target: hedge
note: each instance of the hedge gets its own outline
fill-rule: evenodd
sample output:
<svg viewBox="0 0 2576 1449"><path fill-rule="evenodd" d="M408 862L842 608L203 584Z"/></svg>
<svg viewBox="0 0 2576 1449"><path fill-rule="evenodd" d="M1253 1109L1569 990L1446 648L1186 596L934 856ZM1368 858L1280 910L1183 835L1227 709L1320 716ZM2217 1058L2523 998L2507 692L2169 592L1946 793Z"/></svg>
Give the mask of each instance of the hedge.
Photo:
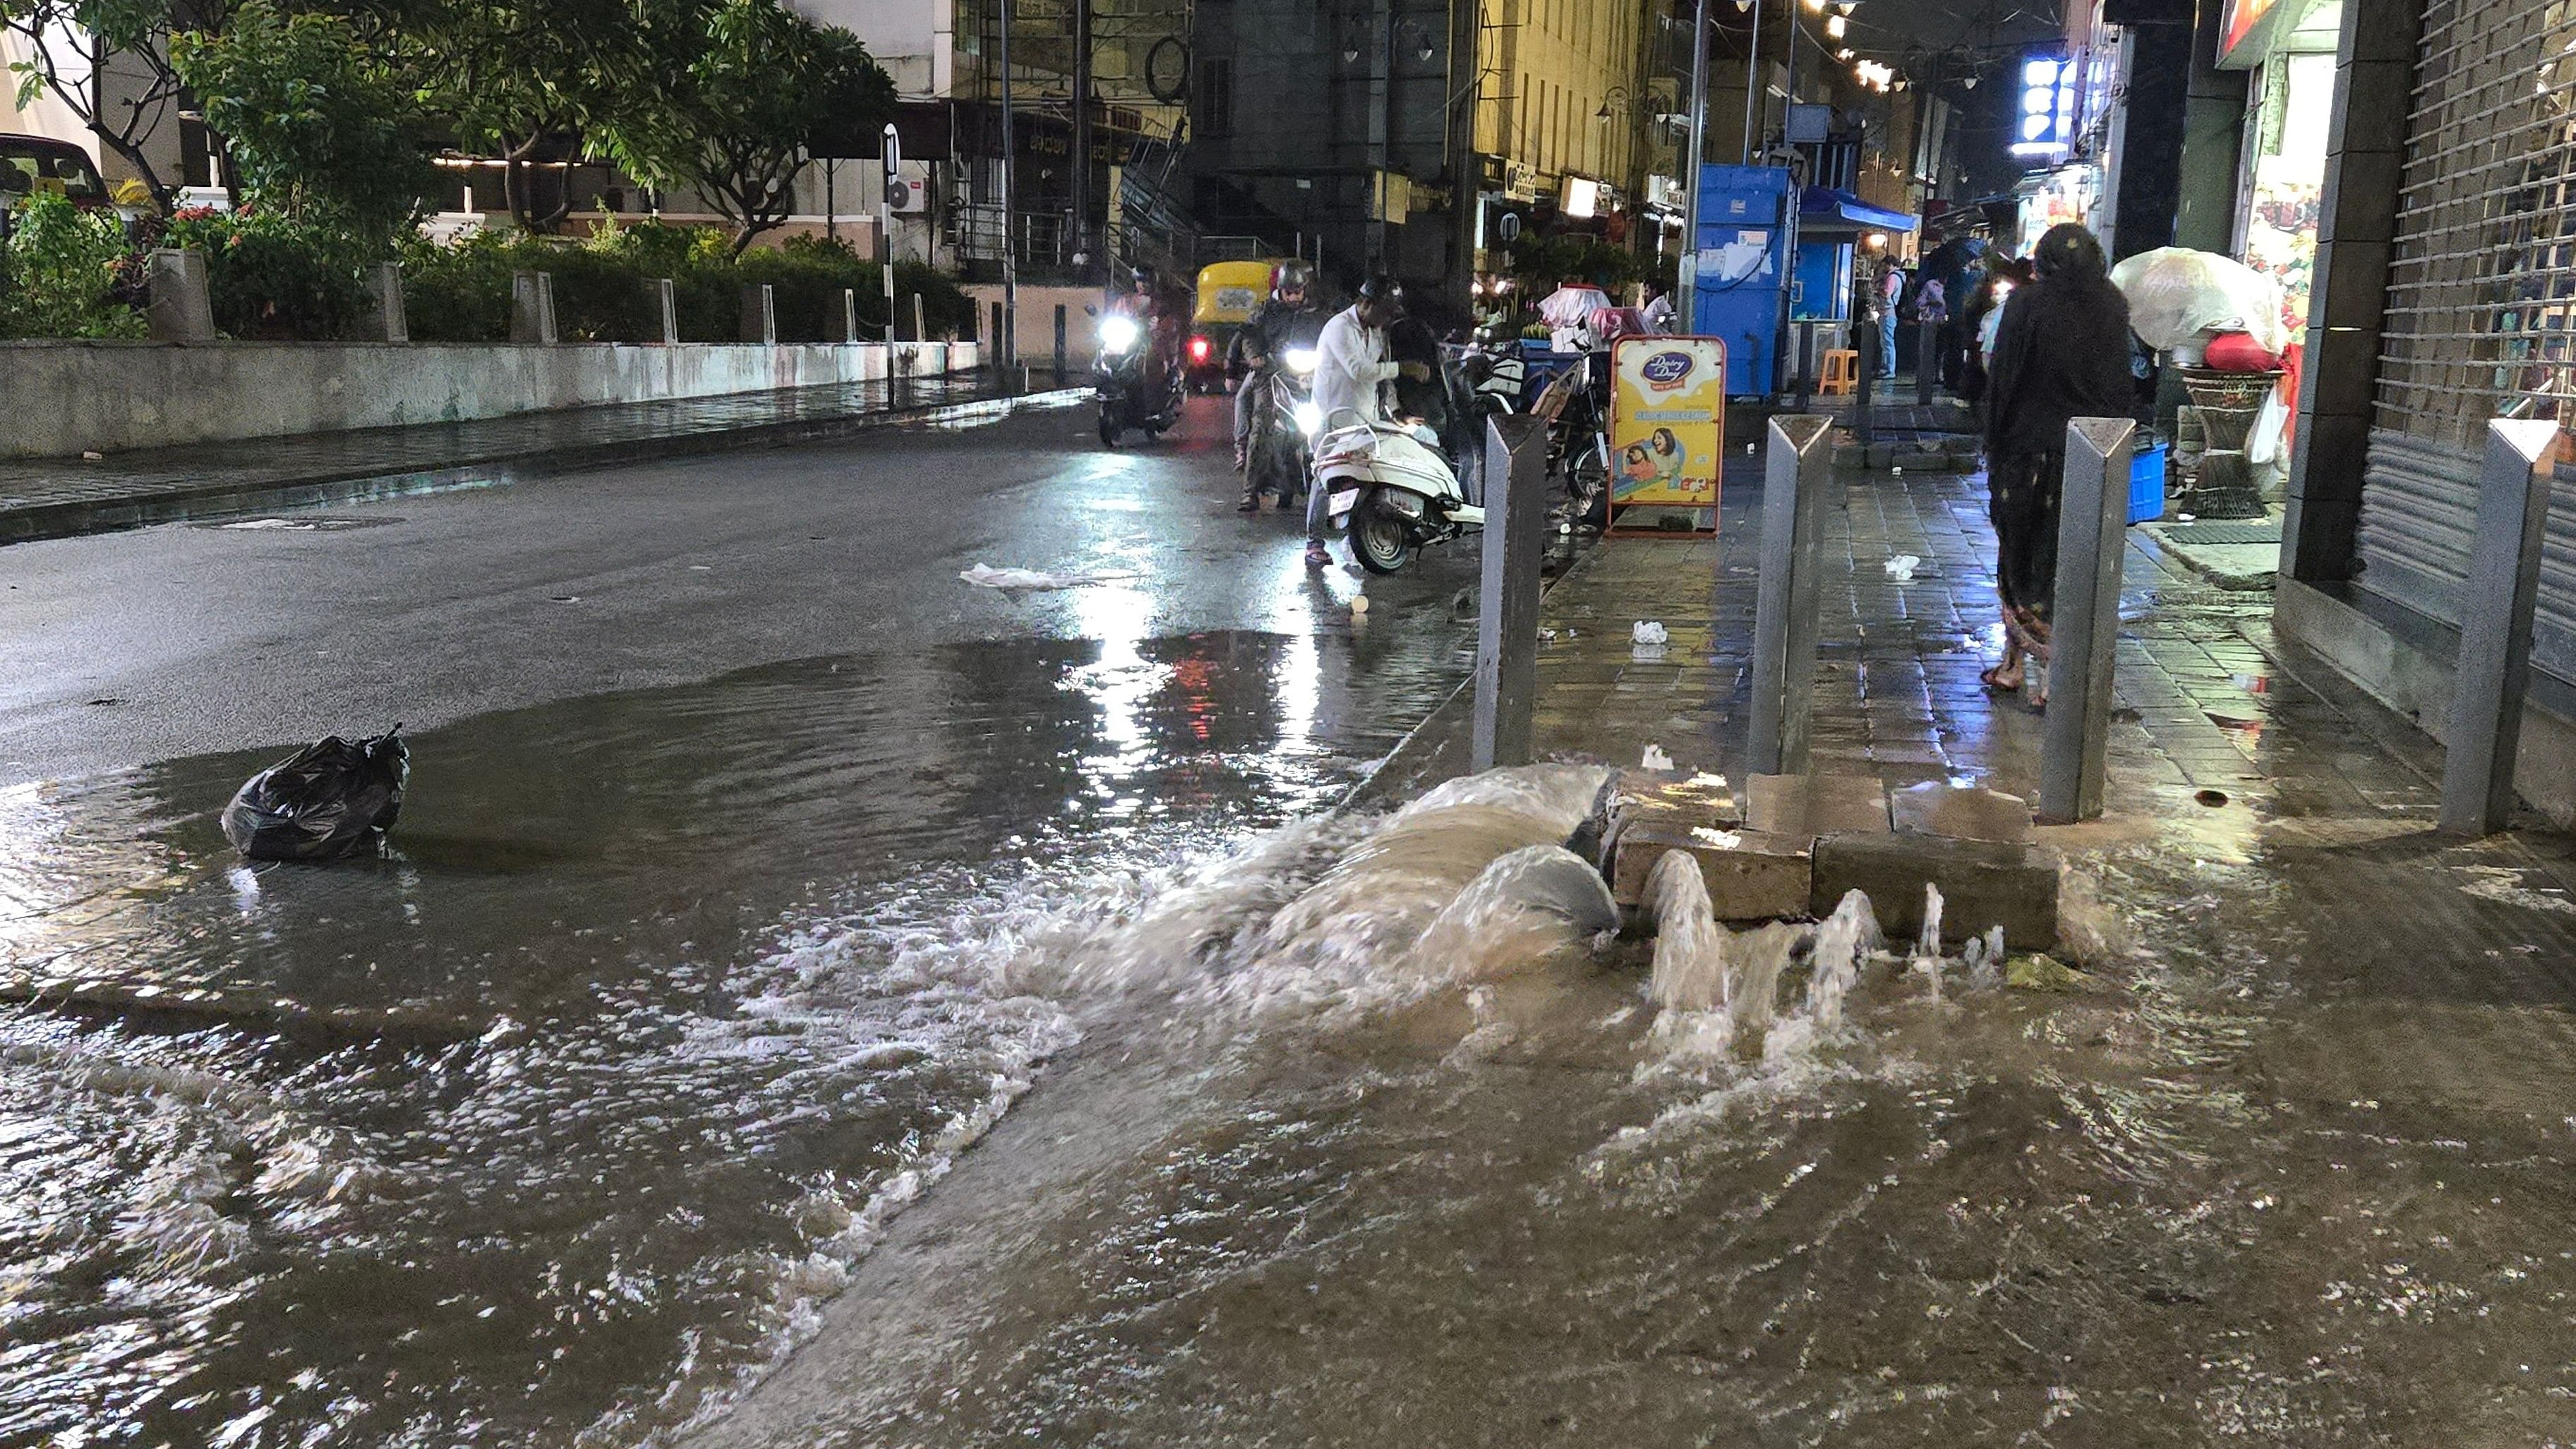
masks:
<svg viewBox="0 0 2576 1449"><path fill-rule="evenodd" d="M882 329L887 321L881 269L835 241L803 236L735 258L722 232L650 222L626 228L610 224L581 239L485 232L448 245L412 235L382 244L326 220L249 207L226 213L197 208L145 222L127 239L112 217L75 211L61 199L37 197L20 209L0 285L0 337L142 336L141 251L157 245L194 247L206 254L215 325L229 337L268 340L335 340L355 335L373 307L364 279L369 266L389 258L401 264L409 334L419 341L503 342L509 335L512 274L528 270L551 274L559 336L563 341L655 342L661 325L650 281L672 279L681 339L711 342L737 340L742 286L770 283L781 342L831 341L844 288L855 291L862 328ZM910 295L919 292L930 335L973 336L976 308L950 277L926 266L899 262L895 273L904 335L911 332Z"/></svg>

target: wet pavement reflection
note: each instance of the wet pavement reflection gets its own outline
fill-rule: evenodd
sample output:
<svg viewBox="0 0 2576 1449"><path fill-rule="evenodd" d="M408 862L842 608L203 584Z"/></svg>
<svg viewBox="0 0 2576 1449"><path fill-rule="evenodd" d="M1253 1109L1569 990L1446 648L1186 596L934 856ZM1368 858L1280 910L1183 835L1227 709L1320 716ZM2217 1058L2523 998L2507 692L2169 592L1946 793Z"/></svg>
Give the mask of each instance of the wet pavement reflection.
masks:
<svg viewBox="0 0 2576 1449"><path fill-rule="evenodd" d="M1462 677L1460 625L1438 604L1358 630L1141 637L1107 589L1088 591L1094 638L973 644L764 667L709 682L484 716L415 737L412 794L388 857L327 868L241 864L219 836L215 814L238 782L282 750L185 759L120 777L0 793L0 1196L1 1443L635 1443L780 1353L898 1208L1005 1108L1070 1033L1060 1006L1013 990L1005 968L1068 910L1114 911L1135 877L1331 805Z"/></svg>

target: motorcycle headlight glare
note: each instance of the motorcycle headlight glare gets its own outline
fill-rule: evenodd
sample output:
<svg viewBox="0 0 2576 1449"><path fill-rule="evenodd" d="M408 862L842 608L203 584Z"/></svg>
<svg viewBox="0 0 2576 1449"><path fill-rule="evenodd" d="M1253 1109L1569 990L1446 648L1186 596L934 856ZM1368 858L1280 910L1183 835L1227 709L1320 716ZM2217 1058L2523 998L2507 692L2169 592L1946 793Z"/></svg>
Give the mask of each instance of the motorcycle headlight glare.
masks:
<svg viewBox="0 0 2576 1449"><path fill-rule="evenodd" d="M1289 371L1299 375L1312 374L1317 366L1318 352L1311 348L1292 348L1285 351L1284 359Z"/></svg>
<svg viewBox="0 0 2576 1449"><path fill-rule="evenodd" d="M1098 336L1102 352L1112 355L1123 354L1135 346L1140 336L1140 328L1133 319L1118 314L1102 318L1098 328Z"/></svg>
<svg viewBox="0 0 2576 1449"><path fill-rule="evenodd" d="M1321 410L1317 404L1310 401L1295 405L1294 414L1297 425L1305 436L1312 438L1320 428L1322 420Z"/></svg>

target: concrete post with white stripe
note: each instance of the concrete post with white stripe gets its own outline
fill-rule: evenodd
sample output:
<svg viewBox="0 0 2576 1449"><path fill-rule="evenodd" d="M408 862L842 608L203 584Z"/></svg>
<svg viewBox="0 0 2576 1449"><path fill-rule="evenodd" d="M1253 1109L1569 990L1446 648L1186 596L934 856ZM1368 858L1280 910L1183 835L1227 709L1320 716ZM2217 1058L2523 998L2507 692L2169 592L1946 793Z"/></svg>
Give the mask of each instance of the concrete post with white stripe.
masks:
<svg viewBox="0 0 2576 1449"><path fill-rule="evenodd" d="M2559 424L2547 419L2491 419L2471 543L2470 573L2462 594L2461 638L2456 659L2440 815L2441 829L2477 837L2505 829L2515 804L2515 770L2527 689L2545 529L2556 462L2564 451Z"/></svg>

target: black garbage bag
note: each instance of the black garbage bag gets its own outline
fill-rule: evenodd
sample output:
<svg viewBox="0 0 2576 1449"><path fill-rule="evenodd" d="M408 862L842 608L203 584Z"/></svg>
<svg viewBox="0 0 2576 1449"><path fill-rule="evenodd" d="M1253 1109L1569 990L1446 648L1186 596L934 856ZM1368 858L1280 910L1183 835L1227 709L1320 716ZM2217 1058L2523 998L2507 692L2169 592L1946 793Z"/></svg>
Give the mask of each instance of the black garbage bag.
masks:
<svg viewBox="0 0 2576 1449"><path fill-rule="evenodd" d="M383 735L351 742L330 735L252 777L235 795L220 817L224 835L245 855L254 859L316 861L336 859L373 847L398 817L408 773L408 754L397 726Z"/></svg>

